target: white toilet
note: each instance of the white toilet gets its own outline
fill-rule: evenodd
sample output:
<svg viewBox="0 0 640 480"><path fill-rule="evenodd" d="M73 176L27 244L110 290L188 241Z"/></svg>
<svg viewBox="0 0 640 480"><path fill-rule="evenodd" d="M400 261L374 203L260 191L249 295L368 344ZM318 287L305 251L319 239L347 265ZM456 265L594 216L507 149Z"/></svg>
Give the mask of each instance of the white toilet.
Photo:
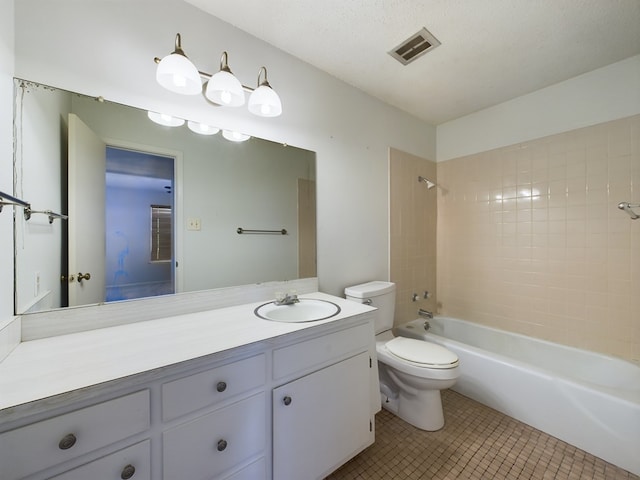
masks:
<svg viewBox="0 0 640 480"><path fill-rule="evenodd" d="M444 425L444 418L441 400L440 390L452 387L459 376L459 361L457 355L442 346L420 340L394 336L392 332L395 304L395 284L390 282L374 281L344 289L347 299L377 307L375 325L377 354L382 402L383 407L420 429L431 431L440 430Z"/></svg>

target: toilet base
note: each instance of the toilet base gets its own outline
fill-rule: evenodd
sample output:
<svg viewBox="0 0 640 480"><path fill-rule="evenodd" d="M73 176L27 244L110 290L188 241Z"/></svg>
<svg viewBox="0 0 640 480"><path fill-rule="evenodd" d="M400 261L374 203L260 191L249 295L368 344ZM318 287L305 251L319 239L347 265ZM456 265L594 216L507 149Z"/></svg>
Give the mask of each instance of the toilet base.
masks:
<svg viewBox="0 0 640 480"><path fill-rule="evenodd" d="M415 395L407 395L402 392L395 398L388 397L381 393L382 407L414 426L420 429L428 431L436 431L442 429L445 423L440 392L440 390L431 390L427 391L422 391Z"/></svg>

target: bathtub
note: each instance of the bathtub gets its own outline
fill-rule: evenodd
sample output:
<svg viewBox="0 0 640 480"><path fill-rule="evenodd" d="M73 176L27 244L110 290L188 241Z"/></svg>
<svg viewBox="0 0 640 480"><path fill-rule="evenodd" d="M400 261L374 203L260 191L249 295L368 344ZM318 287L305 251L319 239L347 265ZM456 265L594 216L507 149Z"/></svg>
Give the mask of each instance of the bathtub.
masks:
<svg viewBox="0 0 640 480"><path fill-rule="evenodd" d="M620 359L528 337L453 318L438 316L428 322L431 326L427 332L424 328L425 319L417 319L393 329L396 335L417 338L441 344L457 354L460 360L460 376L453 390L519 420L633 473L640 476L640 366Z"/></svg>

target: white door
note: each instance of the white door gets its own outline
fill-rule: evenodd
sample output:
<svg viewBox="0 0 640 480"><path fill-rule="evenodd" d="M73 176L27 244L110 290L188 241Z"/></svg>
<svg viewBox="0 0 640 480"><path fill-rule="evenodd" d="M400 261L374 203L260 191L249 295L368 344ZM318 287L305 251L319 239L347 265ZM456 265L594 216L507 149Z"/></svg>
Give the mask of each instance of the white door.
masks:
<svg viewBox="0 0 640 480"><path fill-rule="evenodd" d="M95 133L74 114L69 114L68 177L68 229L69 233L68 244L69 255L68 259L69 277L75 279L69 283L69 306L84 305L105 301L105 199L106 145Z"/></svg>

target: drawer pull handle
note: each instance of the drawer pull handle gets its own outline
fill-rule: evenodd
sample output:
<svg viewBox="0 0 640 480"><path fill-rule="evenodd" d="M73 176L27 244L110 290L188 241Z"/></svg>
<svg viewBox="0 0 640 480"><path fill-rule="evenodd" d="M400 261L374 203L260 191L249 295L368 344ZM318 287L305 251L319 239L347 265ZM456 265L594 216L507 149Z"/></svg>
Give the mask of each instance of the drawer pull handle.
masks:
<svg viewBox="0 0 640 480"><path fill-rule="evenodd" d="M292 403L292 398L290 396L286 396L283 398L283 402L286 407Z"/></svg>
<svg viewBox="0 0 640 480"><path fill-rule="evenodd" d="M226 382L222 381L219 381L216 386L216 390L219 392L223 392L226 390L227 386Z"/></svg>
<svg viewBox="0 0 640 480"><path fill-rule="evenodd" d="M133 465L129 464L124 467L121 474L121 479L123 480L127 480L132 478L135 474L136 469Z"/></svg>
<svg viewBox="0 0 640 480"><path fill-rule="evenodd" d="M69 449L74 446L77 440L76 436L75 435L70 433L66 435L61 439L59 443L59 447L61 450L65 450Z"/></svg>
<svg viewBox="0 0 640 480"><path fill-rule="evenodd" d="M226 440L222 439L218 441L217 446L217 450L221 452L225 450L226 449L228 445Z"/></svg>

